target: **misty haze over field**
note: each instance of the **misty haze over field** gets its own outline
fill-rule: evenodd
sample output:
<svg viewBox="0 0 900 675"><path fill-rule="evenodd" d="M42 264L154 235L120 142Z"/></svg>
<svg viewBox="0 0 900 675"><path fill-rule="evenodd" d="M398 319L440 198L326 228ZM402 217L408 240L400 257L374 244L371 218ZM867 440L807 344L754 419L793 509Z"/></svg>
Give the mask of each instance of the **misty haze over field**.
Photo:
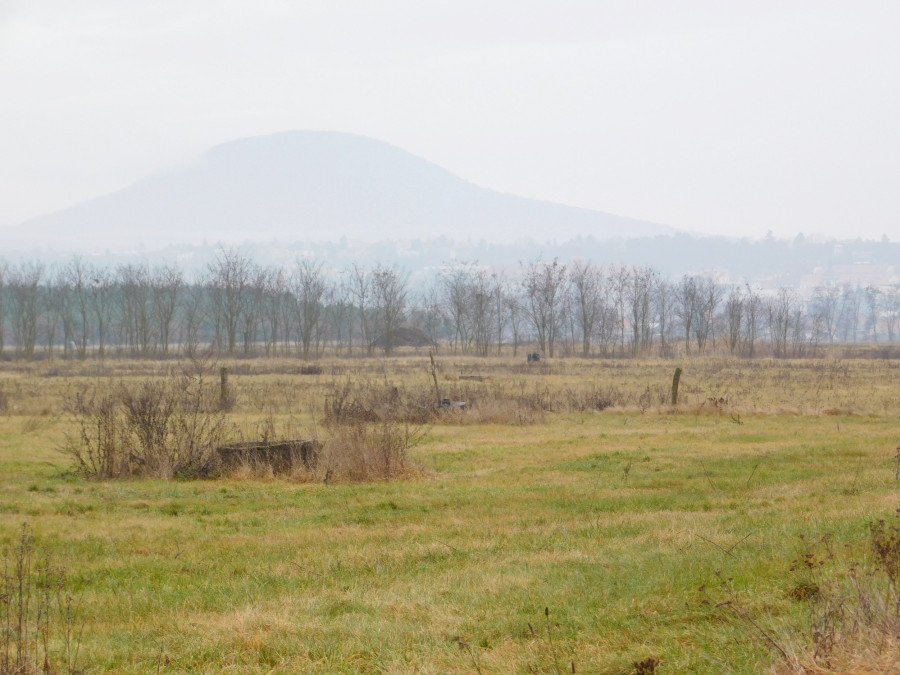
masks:
<svg viewBox="0 0 900 675"><path fill-rule="evenodd" d="M707 0L541 4L389 0L377 3L195 2L114 3L107 0L11 0L0 7L0 253L12 247L10 229L30 220L29 233L54 233L53 247L72 241L95 247L186 238L185 229L226 240L270 226L314 240L346 228L345 236L440 237L452 228L462 236L515 238L552 222L550 238L648 233L647 222L705 235L793 240L799 233L843 239L894 237L899 225L900 100L894 87L900 67L900 4L886 0L846 3L813 1L728 3ZM390 144L370 143L353 166L337 163L296 187L303 165L288 142L282 150L249 146L291 129L334 130ZM370 194L359 195L361 179L369 180ZM65 221L42 218L68 209ZM110 230L106 218L122 221Z"/></svg>
<svg viewBox="0 0 900 675"><path fill-rule="evenodd" d="M478 261L515 278L523 260L587 260L599 264L648 266L674 279L684 274L708 274L725 283L747 283L770 288L789 286L806 292L824 284L849 282L885 286L900 283L900 246L889 241L838 243L799 236L787 242L770 236L758 241L691 235L671 228L611 214L508 195L481 188L429 162L389 144L356 135L331 132L295 131L238 140L212 148L186 163L146 178L124 189L30 221L6 232L5 250L23 258L66 264L76 252L109 267L132 261L179 265L187 274L202 273L223 247L242 250L260 264L287 268L300 258L320 259L335 271L354 265L396 264L427 277L437 268L460 261Z"/></svg>

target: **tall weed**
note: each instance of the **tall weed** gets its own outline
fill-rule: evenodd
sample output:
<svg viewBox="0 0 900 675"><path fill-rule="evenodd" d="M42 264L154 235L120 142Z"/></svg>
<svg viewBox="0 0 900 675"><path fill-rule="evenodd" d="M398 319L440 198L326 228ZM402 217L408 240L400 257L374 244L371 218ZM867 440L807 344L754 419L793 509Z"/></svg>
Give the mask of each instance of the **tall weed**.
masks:
<svg viewBox="0 0 900 675"><path fill-rule="evenodd" d="M49 556L37 557L32 533L27 524L23 524L13 547L5 552L0 580L0 675L26 675L63 672L72 675L83 672L77 668L84 622L72 597L68 591L65 571L53 565Z"/></svg>

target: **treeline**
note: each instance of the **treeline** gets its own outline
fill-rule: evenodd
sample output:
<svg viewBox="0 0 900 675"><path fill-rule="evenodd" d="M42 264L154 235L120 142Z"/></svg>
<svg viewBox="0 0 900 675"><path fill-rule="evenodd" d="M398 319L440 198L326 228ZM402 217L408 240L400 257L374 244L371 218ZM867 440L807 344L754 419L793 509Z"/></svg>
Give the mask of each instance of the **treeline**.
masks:
<svg viewBox="0 0 900 675"><path fill-rule="evenodd" d="M447 265L423 282L411 283L408 275L394 266L352 266L342 270L328 270L320 260L300 259L288 269L262 266L236 250L225 250L199 275L189 280L177 267L124 264L114 268L96 267L78 256L65 264L48 267L38 262L0 263L0 355L13 359L138 357L159 358L211 349L226 356L296 356L310 360L328 354L343 356L393 354L399 346L432 344L453 352L486 355L534 347L547 356L647 356L719 352L751 358L756 356L797 357L814 355L823 344L896 341L900 327L900 287L866 287L850 284L821 286L806 298L788 287L766 295L748 285L725 285L703 275L667 280L651 268L537 261L522 263L514 279L476 262Z"/></svg>

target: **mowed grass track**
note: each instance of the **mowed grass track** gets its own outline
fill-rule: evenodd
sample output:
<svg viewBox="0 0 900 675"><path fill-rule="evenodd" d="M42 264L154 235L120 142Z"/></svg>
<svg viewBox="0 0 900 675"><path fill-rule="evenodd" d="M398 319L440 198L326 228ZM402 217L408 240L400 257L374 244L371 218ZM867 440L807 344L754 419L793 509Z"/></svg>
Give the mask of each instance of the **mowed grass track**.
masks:
<svg viewBox="0 0 900 675"><path fill-rule="evenodd" d="M900 426L896 410L882 402L866 415L766 412L616 408L600 412L550 413L529 425L437 424L411 457L421 471L406 480L357 485L258 480L88 482L63 472L68 460L56 451L68 423L62 416L0 415L0 539L8 547L25 521L34 529L37 545L65 567L87 620L80 659L90 672L557 673L629 673L634 660L661 658L660 673L765 673L780 656L754 628L715 603L731 600L780 641L802 648L808 606L789 595L798 578L790 564L823 534L832 535L834 547L862 557L869 521L892 516L900 501L895 475ZM764 379L785 384L773 364ZM732 580L733 593L721 588L717 573Z"/></svg>

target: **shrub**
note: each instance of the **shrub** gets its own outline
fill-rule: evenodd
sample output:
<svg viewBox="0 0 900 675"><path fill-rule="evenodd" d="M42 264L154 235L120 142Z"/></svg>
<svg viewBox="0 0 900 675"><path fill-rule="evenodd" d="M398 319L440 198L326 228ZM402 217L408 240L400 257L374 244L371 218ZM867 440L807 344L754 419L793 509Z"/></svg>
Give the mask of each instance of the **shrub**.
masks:
<svg viewBox="0 0 900 675"><path fill-rule="evenodd" d="M196 358L179 374L160 380L146 380L133 384L121 382L111 387L96 386L71 393L66 407L75 419L77 432L67 436L63 451L74 458L79 472L89 477L110 478L136 475L161 478L207 475L214 469L218 458L216 450L225 436L225 414L215 385L207 376L214 366Z"/></svg>
<svg viewBox="0 0 900 675"><path fill-rule="evenodd" d="M786 637L778 648L785 659L775 671L795 675L826 675L832 673L869 673L896 672L897 654L900 647L900 594L897 586L900 573L900 527L879 520L870 524L866 555L859 561L845 560L838 549L833 549L830 536L826 535L813 542L809 549L793 561L791 571L798 574L786 593L793 601L808 603L808 631Z"/></svg>
<svg viewBox="0 0 900 675"><path fill-rule="evenodd" d="M317 469L324 474L325 480L363 481L398 477L409 470L407 451L426 436L434 409L419 396L410 396L395 387L366 384L352 386L349 381L342 385L333 384L326 401L323 425L330 434L323 446Z"/></svg>

